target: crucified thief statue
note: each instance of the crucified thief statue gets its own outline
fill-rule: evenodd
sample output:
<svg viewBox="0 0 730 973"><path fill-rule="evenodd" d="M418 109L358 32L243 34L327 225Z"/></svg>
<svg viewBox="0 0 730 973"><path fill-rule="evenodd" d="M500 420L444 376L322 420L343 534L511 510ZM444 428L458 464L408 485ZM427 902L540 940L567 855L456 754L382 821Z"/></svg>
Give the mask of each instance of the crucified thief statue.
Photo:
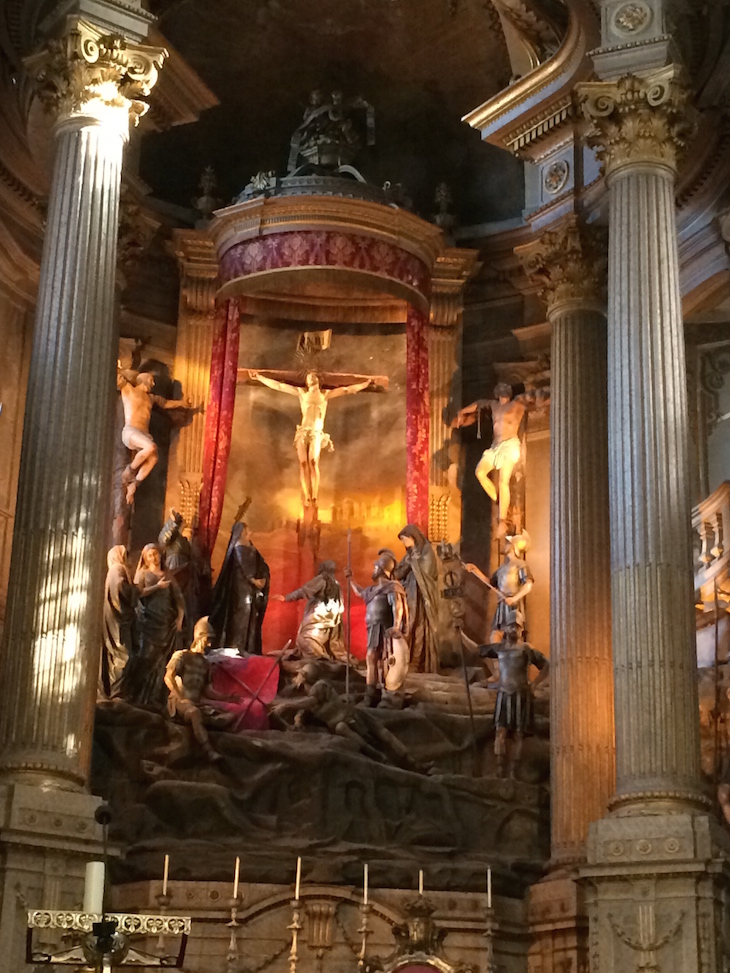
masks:
<svg viewBox="0 0 730 973"><path fill-rule="evenodd" d="M124 426L122 432L122 440L125 446L136 454L123 474L123 483L126 488L126 499L128 504L132 505L138 484L147 477L158 461L158 448L149 432L151 413L154 405L164 409L191 409L190 401L167 399L151 393L155 383L155 376L150 372L136 372L128 370L123 370L118 373L117 384L121 394L124 414Z"/></svg>
<svg viewBox="0 0 730 973"><path fill-rule="evenodd" d="M487 410L491 413L493 428L493 440L489 448L484 451L475 471L476 476L487 495L494 501L498 500L500 527L502 534L506 533L508 515L511 497L510 484L513 472L521 457L520 427L526 412L535 407L536 397L535 393L526 393L514 396L512 385L500 383L494 388L494 399L478 400L460 410L452 424L457 428L470 425L477 421L481 410ZM498 489L489 474L494 470L498 470ZM538 393L542 406L547 398L544 393Z"/></svg>
<svg viewBox="0 0 730 973"><path fill-rule="evenodd" d="M371 378L355 384L325 390L321 389L317 372L308 371L305 378L305 387L290 385L267 377L254 370L249 370L249 378L275 390L299 397L302 419L296 430L294 441L299 463L300 477L305 506L317 505L320 480L320 471L319 462L322 449L333 450L334 446L330 437L324 430L324 424L328 403L331 399L359 392L376 385Z"/></svg>

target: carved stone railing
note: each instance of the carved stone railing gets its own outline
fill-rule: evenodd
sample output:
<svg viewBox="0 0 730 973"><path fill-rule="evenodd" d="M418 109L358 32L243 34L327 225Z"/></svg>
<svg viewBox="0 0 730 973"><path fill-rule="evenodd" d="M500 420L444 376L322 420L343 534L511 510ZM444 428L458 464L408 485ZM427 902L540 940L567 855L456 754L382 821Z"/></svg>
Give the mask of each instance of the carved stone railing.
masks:
<svg viewBox="0 0 730 973"><path fill-rule="evenodd" d="M730 579L728 575L728 565L730 561L730 490L730 481L724 481L711 495L692 509L692 527L697 536L695 568L695 589L698 594L698 606L707 611L714 609L715 595L715 587L717 587L718 599L726 603L730 602ZM726 530L728 534L728 547L725 543Z"/></svg>

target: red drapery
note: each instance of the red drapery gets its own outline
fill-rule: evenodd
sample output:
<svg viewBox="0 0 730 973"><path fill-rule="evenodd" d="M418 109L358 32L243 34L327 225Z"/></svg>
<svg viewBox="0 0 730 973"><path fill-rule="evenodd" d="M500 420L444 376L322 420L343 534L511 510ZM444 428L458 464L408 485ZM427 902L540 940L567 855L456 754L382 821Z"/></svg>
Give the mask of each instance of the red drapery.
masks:
<svg viewBox="0 0 730 973"><path fill-rule="evenodd" d="M406 507L408 523L417 524L427 536L429 520L429 454L430 420L428 346L426 317L409 305L406 328L407 383L406 400L407 415L406 422L407 475Z"/></svg>
<svg viewBox="0 0 730 973"><path fill-rule="evenodd" d="M240 324L240 309L237 299L221 302L216 311L211 361L209 394L206 415L203 471L200 500L198 534L208 553L212 552L218 532L222 513L231 440L239 354Z"/></svg>

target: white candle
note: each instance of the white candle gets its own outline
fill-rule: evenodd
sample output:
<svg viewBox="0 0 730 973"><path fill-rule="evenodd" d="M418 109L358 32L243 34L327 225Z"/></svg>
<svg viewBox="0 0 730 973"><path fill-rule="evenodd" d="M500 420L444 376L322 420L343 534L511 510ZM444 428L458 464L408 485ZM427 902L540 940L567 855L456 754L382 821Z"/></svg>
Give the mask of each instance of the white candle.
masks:
<svg viewBox="0 0 730 973"><path fill-rule="evenodd" d="M240 857L236 857L235 866L234 876L233 891L233 899L237 898L238 894L239 885L240 867Z"/></svg>
<svg viewBox="0 0 730 973"><path fill-rule="evenodd" d="M364 864L363 885L363 904L366 905L368 904L368 883L369 871L368 864L366 863Z"/></svg>
<svg viewBox="0 0 730 973"><path fill-rule="evenodd" d="M162 894L167 895L168 886L169 866L169 854L166 854L164 859L163 880Z"/></svg>
<svg viewBox="0 0 730 973"><path fill-rule="evenodd" d="M301 875L301 867L302 861L301 857L298 857L297 860L296 881L295 886L295 900L299 900L300 895Z"/></svg>
<svg viewBox="0 0 730 973"><path fill-rule="evenodd" d="M491 867L488 867L487 872L487 908L490 909L492 908L492 872Z"/></svg>
<svg viewBox="0 0 730 973"><path fill-rule="evenodd" d="M419 895L423 896L424 892L424 874L423 870L419 870Z"/></svg>
<svg viewBox="0 0 730 973"><path fill-rule="evenodd" d="M103 911L103 901L105 878L105 870L103 861L91 861L86 864L83 904L83 912L88 914L101 915Z"/></svg>

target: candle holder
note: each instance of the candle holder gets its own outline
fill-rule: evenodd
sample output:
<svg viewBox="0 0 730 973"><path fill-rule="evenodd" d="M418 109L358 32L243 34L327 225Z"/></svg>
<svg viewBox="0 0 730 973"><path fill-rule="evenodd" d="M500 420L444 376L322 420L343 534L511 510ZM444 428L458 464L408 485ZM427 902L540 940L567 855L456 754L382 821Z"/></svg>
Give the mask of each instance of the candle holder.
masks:
<svg viewBox="0 0 730 973"><path fill-rule="evenodd" d="M238 931L240 924L238 921L238 913L243 904L243 897L240 892L233 896L229 899L230 919L226 926L230 929L230 935L227 955L226 960L226 967L227 973L238 973L239 963Z"/></svg>
<svg viewBox="0 0 730 973"><path fill-rule="evenodd" d="M172 899L171 892L163 890L155 896L157 902L160 916L163 917L167 915L167 911L170 905ZM165 929L164 924L161 924L158 938L156 946L156 951L159 956L165 956L167 952L165 937Z"/></svg>
<svg viewBox="0 0 730 973"><path fill-rule="evenodd" d="M363 972L366 968L367 941L370 934L369 917L371 907L369 903L363 902L360 907L361 915L361 923L358 932L361 938L361 944L360 951L358 955L358 970Z"/></svg>
<svg viewBox="0 0 730 973"><path fill-rule="evenodd" d="M292 911L292 923L287 927L292 933L292 940L289 958L289 969L290 973L296 973L298 960L298 935L302 928L301 917L301 900L296 898L291 901Z"/></svg>
<svg viewBox="0 0 730 973"><path fill-rule="evenodd" d="M108 913L102 915L89 913L45 910L29 910L27 919L26 962L37 967L67 965L103 973L114 968L127 966L136 968L151 967L182 968L192 918L182 916ZM152 936L159 933L181 938L177 955L161 956L143 952L133 945L134 938ZM41 951L33 942L33 930L60 930L69 945L54 952Z"/></svg>
<svg viewBox="0 0 730 973"><path fill-rule="evenodd" d="M493 907L486 908L486 918L484 935L486 943L486 951L485 973L496 973L496 966L494 956L494 932L496 928L496 924Z"/></svg>

